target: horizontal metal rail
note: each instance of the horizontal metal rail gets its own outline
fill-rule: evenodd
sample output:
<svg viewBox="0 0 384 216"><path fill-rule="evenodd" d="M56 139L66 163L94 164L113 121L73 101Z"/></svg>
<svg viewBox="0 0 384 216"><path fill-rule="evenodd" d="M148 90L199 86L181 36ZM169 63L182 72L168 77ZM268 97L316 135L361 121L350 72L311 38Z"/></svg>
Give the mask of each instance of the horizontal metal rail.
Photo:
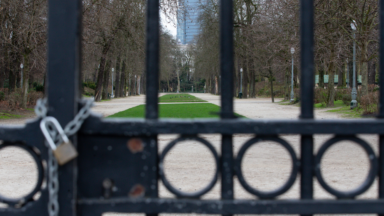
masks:
<svg viewBox="0 0 384 216"><path fill-rule="evenodd" d="M94 117L87 120L81 130L82 134L101 134L110 135L137 136L157 134L216 134L262 134L266 135L287 134L332 134L345 135L368 134L384 134L384 120L378 119L339 120L320 120L308 119L286 120L260 120L238 119L208 119L190 120L166 119L157 120L123 119L100 119ZM0 139L2 135L2 130L0 127Z"/></svg>
<svg viewBox="0 0 384 216"><path fill-rule="evenodd" d="M328 214L371 213L384 213L384 200L202 200L172 199L139 199L122 198L118 199L84 199L78 201L80 211L85 215L94 215L109 211L133 213L186 213L209 214L316 214Z"/></svg>
<svg viewBox="0 0 384 216"><path fill-rule="evenodd" d="M124 119L100 119L92 117L86 121L80 131L83 134L90 134L132 136L144 136L156 134L184 134L188 135L203 134L261 134L266 135L289 134L332 134L345 135L368 134L384 134L384 119L370 119L348 120L320 120L308 119L286 120L259 120L227 119L217 120L211 119L189 120L189 121L173 119L152 120ZM40 134L31 134L38 131L28 124L25 126L4 126L0 127L0 140L17 141L22 141L29 137L26 134L30 135L30 138L42 135ZM30 131L30 133L25 132Z"/></svg>

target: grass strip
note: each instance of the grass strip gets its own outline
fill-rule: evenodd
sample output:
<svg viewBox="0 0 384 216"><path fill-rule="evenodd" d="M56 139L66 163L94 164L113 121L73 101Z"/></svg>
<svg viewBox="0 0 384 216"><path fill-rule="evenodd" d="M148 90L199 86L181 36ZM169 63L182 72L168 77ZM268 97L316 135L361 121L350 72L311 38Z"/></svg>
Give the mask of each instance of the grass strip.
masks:
<svg viewBox="0 0 384 216"><path fill-rule="evenodd" d="M191 119L198 118L219 118L220 107L216 105L209 103L198 103L194 104L159 104L159 118L187 118ZM117 118L115 117L124 118L144 118L145 114L145 105L141 105L119 112L107 117L110 118ZM234 114L238 117L245 118L245 117L238 114Z"/></svg>
<svg viewBox="0 0 384 216"><path fill-rule="evenodd" d="M17 118L21 118L22 116L20 115L12 114L4 112L0 112L0 119L8 119Z"/></svg>
<svg viewBox="0 0 384 216"><path fill-rule="evenodd" d="M206 101L196 97L189 94L167 94L165 95L160 97L159 99L159 103L169 103L186 102L208 102Z"/></svg>
<svg viewBox="0 0 384 216"><path fill-rule="evenodd" d="M342 114L343 117L352 118L360 118L364 117L363 114L363 110L359 107L352 109L350 109L350 106L345 106L335 109L328 110L327 112L337 113Z"/></svg>
<svg viewBox="0 0 384 216"><path fill-rule="evenodd" d="M336 100L338 101L334 101L334 107L327 107L325 103L318 103L314 104L314 107L317 108L334 108L341 107L345 106L342 100Z"/></svg>

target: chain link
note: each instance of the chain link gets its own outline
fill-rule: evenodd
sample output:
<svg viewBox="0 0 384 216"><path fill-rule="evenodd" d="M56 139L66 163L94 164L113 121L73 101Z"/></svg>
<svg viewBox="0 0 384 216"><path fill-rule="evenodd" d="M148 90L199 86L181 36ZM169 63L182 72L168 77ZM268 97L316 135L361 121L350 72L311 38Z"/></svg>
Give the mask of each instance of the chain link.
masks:
<svg viewBox="0 0 384 216"><path fill-rule="evenodd" d="M85 119L87 119L91 113L91 108L93 105L93 100L86 100L86 101L85 105L81 108L79 112L72 121L71 121L65 126L64 131L67 136L71 136L75 134L79 130Z"/></svg>
<svg viewBox="0 0 384 216"><path fill-rule="evenodd" d="M46 117L48 109L47 111L47 99L45 98L41 99L38 99L34 110L37 116L41 118L42 118Z"/></svg>
<svg viewBox="0 0 384 216"><path fill-rule="evenodd" d="M48 148L48 176L49 178L47 182L49 195L48 210L49 216L58 216L59 214L58 191L59 191L58 168L58 164L56 159L53 154L52 149L49 147L47 142L44 142ZM93 100L87 100L84 106L80 110L73 120L71 121L65 126L64 131L67 136L71 136L75 134L79 130L85 119L87 119L91 113L91 108L93 105ZM41 118L45 118L48 112L47 105L47 99L46 98L42 99L39 99L35 107L35 112L37 116ZM52 123L47 123L47 129L55 144L58 144L62 142L61 137L57 131Z"/></svg>

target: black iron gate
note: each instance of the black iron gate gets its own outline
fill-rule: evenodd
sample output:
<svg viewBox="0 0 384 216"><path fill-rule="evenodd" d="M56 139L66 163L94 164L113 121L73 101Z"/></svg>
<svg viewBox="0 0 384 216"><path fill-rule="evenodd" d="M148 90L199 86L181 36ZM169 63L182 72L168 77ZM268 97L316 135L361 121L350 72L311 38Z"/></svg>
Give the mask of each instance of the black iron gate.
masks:
<svg viewBox="0 0 384 216"><path fill-rule="evenodd" d="M77 147L79 154L78 158L59 168L59 191L58 196L60 215L100 215L104 212L144 213L150 215L156 215L160 213L192 213L229 215L234 214L299 214L304 215L319 214L376 213L384 216L384 157L377 157L369 145L354 135L359 134L379 134L379 155L384 155L384 106L380 106L380 114L378 119L338 121L313 120L314 57L313 52L313 0L301 0L301 95L302 101L300 118L296 120L275 120L267 121L234 119L233 110L233 59L232 0L221 0L221 75L222 79L221 120L205 120L185 121L158 119L159 25L159 0L148 0L147 51L147 76L146 119L141 121L122 119L114 120L93 116L87 119L81 129L71 140ZM72 120L82 105L79 101L79 72L81 68L81 0L49 0L48 95L49 115L56 117L63 126ZM30 151L39 166L39 181L34 191L23 199L15 200L0 197L1 202L9 204L8 208L0 208L0 215L49 215L47 204L50 199L47 187L42 187L42 182L50 180L49 170L41 161L48 161L48 153L39 125L40 120L36 120L23 127L0 127L1 148L10 145L16 145ZM172 186L163 174L162 164L165 154L178 142L185 139L194 139L207 146L214 155L217 169L215 176L207 188L193 194L183 193ZM259 191L249 186L242 174L240 167L244 151L254 143L266 139L276 141L286 148L291 155L293 167L290 178L281 188L270 192ZM337 191L324 182L319 165L324 151L333 144L342 140L354 141L365 149L370 159L370 171L368 177L358 189L348 192ZM232 146L232 134L256 133L257 137L245 143L238 155L234 157ZM257 200L234 200L233 183L235 175L245 189L260 199ZM279 134L301 134L301 154L298 159L289 144L278 138ZM300 200L274 200L275 197L286 192L292 185L300 173ZM157 142L157 134L181 134L182 136L168 145L162 155L158 155ZM338 199L332 200L313 200L313 178L317 178L323 188ZM379 198L371 200L355 200L354 198L368 189L377 176L379 184ZM197 135L204 133L222 133L221 155L217 154L211 144ZM221 200L200 200L199 197L209 191L216 182L221 177ZM336 134L324 144L314 156L313 134ZM158 179L178 198L172 199L158 199ZM381 20L380 28L384 30L384 1L381 0L380 15ZM384 103L384 88L380 88L380 104ZM41 191L41 198L34 200L33 194ZM384 56L380 55L380 66L384 65ZM384 41L384 31L380 32L380 41ZM380 53L384 53L384 43L380 44ZM384 76L384 67L380 68L380 77ZM380 78L380 86L384 86L384 79Z"/></svg>

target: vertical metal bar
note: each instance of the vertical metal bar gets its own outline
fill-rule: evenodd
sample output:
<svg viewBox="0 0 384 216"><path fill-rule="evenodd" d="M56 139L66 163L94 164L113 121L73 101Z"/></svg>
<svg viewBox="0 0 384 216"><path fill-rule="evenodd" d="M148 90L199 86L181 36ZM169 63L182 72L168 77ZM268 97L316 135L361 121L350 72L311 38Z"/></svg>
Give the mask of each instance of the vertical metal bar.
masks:
<svg viewBox="0 0 384 216"><path fill-rule="evenodd" d="M380 45L379 43L380 49L380 59L379 76L380 96L379 113L378 118L384 118L384 63L384 0L380 0L379 2L380 6L379 8L380 24L380 31L379 35L380 39ZM379 199L383 199L384 197L384 134L380 134L379 137L379 182L378 193ZM379 214L380 216L384 216L384 214Z"/></svg>
<svg viewBox="0 0 384 216"><path fill-rule="evenodd" d="M312 119L314 116L313 111L314 77L314 57L313 52L314 48L313 37L314 27L313 20L314 15L313 0L301 0L301 40L301 83L301 112L300 119ZM313 199L313 135L302 135L301 140L301 178L300 193L301 199Z"/></svg>
<svg viewBox="0 0 384 216"><path fill-rule="evenodd" d="M380 22L380 34L379 32L380 42L379 46L380 52L380 57L379 62L380 60L379 75L379 86L382 87L384 86L384 1L382 0L379 1L380 6L379 10ZM379 89L380 93L380 99L379 112L379 116L380 118L384 118L384 88L381 88Z"/></svg>
<svg viewBox="0 0 384 216"><path fill-rule="evenodd" d="M228 119L234 117L233 110L233 72L234 68L233 55L233 0L221 0L220 15L220 50L221 54L220 58L221 80L221 119ZM234 163L233 158L232 135L226 135L222 134L222 144L221 149L222 153L221 168L222 173L221 190L221 198L224 200L230 200L234 198L233 185L233 176L234 174L233 169Z"/></svg>
<svg viewBox="0 0 384 216"><path fill-rule="evenodd" d="M313 104L314 82L314 57L313 53L314 47L314 39L313 33L314 29L313 20L313 0L301 0L301 71L301 109L301 117L306 119L313 118Z"/></svg>
<svg viewBox="0 0 384 216"><path fill-rule="evenodd" d="M221 83L222 86L221 91L221 118L233 118L233 72L234 68L233 55L233 4L232 0L221 0L221 5L220 34L220 46L221 58L220 65L222 82Z"/></svg>
<svg viewBox="0 0 384 216"><path fill-rule="evenodd" d="M146 72L147 76L146 89L146 119L158 119L158 90L159 68L159 0L147 0L147 24L146 35L147 39L146 44Z"/></svg>
<svg viewBox="0 0 384 216"><path fill-rule="evenodd" d="M81 66L81 54L82 8L81 0L67 0L63 1L49 0L48 47L48 58L47 89L49 109L49 115L55 117L63 127L73 119L77 112L77 105L79 94L79 77ZM77 188L76 190L77 169L76 161L72 161L59 168L59 200L60 210L59 215L67 216L72 215L76 215L76 198ZM72 138L73 145L76 145L77 138Z"/></svg>
<svg viewBox="0 0 384 216"><path fill-rule="evenodd" d="M146 81L146 119L154 120L158 119L158 91L159 69L159 29L160 23L159 10L159 0L147 0L147 9L146 50ZM152 169L149 174L148 179L149 181L147 185L149 186L147 196L154 198L158 198L158 160L157 135L152 135L154 136L149 137L150 147L150 155L151 153L150 161ZM147 214L147 216L156 216L159 214Z"/></svg>
<svg viewBox="0 0 384 216"><path fill-rule="evenodd" d="M312 199L313 197L313 144L313 139L312 135L302 135L301 138L301 189L300 191L301 199Z"/></svg>
<svg viewBox="0 0 384 216"><path fill-rule="evenodd" d="M383 199L384 197L384 135L380 134L379 137L379 177L378 182L379 180L378 195L379 199ZM379 214L380 216L384 216L384 214Z"/></svg>

